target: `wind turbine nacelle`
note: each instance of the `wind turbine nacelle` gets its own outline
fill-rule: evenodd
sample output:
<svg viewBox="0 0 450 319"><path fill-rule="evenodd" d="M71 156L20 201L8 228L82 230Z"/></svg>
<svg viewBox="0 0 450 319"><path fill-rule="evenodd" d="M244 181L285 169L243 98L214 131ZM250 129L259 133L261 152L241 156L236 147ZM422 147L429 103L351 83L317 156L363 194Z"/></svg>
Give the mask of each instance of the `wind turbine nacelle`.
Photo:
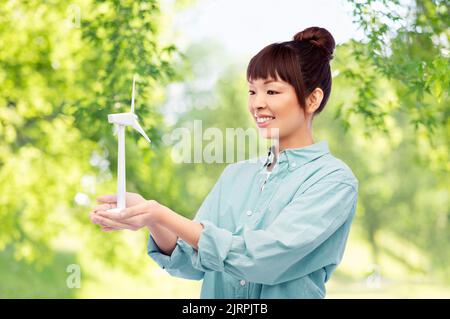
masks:
<svg viewBox="0 0 450 319"><path fill-rule="evenodd" d="M129 126L134 126L134 124L137 120L137 116L133 113L128 112L130 113L125 113L109 114L108 117L108 122L120 125Z"/></svg>

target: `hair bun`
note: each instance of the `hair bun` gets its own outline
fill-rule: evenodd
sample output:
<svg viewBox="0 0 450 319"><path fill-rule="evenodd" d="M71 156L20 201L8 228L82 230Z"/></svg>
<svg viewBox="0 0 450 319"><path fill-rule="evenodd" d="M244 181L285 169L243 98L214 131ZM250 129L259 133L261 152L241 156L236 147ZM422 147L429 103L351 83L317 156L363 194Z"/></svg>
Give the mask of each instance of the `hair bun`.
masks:
<svg viewBox="0 0 450 319"><path fill-rule="evenodd" d="M294 41L306 41L320 48L325 51L330 61L333 57L335 46L335 41L333 37L329 31L324 28L316 27L309 27L304 30L297 33L293 38Z"/></svg>

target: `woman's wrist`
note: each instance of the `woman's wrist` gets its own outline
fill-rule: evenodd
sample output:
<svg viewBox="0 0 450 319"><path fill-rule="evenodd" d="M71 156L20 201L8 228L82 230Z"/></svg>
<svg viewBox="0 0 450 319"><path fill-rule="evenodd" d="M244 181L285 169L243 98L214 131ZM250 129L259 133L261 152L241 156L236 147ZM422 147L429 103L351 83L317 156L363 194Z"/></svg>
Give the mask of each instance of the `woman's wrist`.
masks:
<svg viewBox="0 0 450 319"><path fill-rule="evenodd" d="M174 235L174 239L181 238L195 249L198 249L198 244L199 238L203 229L203 225L178 214L167 207L153 200L147 202L144 210L146 215L145 220L145 225L151 233L163 230L168 231Z"/></svg>
<svg viewBox="0 0 450 319"><path fill-rule="evenodd" d="M164 215L166 209L168 208L154 200L148 200L147 202L148 206L149 216L147 224L147 228L149 228L153 227L157 224L161 223L163 215Z"/></svg>

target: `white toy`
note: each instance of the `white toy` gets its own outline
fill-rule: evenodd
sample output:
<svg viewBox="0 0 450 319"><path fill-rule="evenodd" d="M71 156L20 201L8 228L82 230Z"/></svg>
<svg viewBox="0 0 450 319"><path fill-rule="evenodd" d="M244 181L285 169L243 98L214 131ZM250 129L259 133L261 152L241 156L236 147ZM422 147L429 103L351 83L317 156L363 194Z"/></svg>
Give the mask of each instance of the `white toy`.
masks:
<svg viewBox="0 0 450 319"><path fill-rule="evenodd" d="M134 75L133 80L132 93L131 108L131 112L126 113L110 114L108 116L108 122L116 125L118 138L118 150L117 193L117 207L107 211L110 212L119 212L126 208L125 196L126 192L125 151L125 126L132 126L136 130L151 144L151 141L137 121L138 117L134 113L135 87L135 81L136 77Z"/></svg>

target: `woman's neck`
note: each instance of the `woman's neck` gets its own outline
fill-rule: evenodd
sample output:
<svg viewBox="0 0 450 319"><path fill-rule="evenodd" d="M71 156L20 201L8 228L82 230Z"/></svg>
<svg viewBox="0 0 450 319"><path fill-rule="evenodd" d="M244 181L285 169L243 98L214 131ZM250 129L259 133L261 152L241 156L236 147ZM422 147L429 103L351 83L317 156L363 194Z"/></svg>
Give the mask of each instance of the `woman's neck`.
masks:
<svg viewBox="0 0 450 319"><path fill-rule="evenodd" d="M275 147L277 154L281 152L286 149L295 148L299 148L314 144L314 142L311 131L310 127L306 127L306 128L298 131L293 134L290 135L279 139L279 143Z"/></svg>

